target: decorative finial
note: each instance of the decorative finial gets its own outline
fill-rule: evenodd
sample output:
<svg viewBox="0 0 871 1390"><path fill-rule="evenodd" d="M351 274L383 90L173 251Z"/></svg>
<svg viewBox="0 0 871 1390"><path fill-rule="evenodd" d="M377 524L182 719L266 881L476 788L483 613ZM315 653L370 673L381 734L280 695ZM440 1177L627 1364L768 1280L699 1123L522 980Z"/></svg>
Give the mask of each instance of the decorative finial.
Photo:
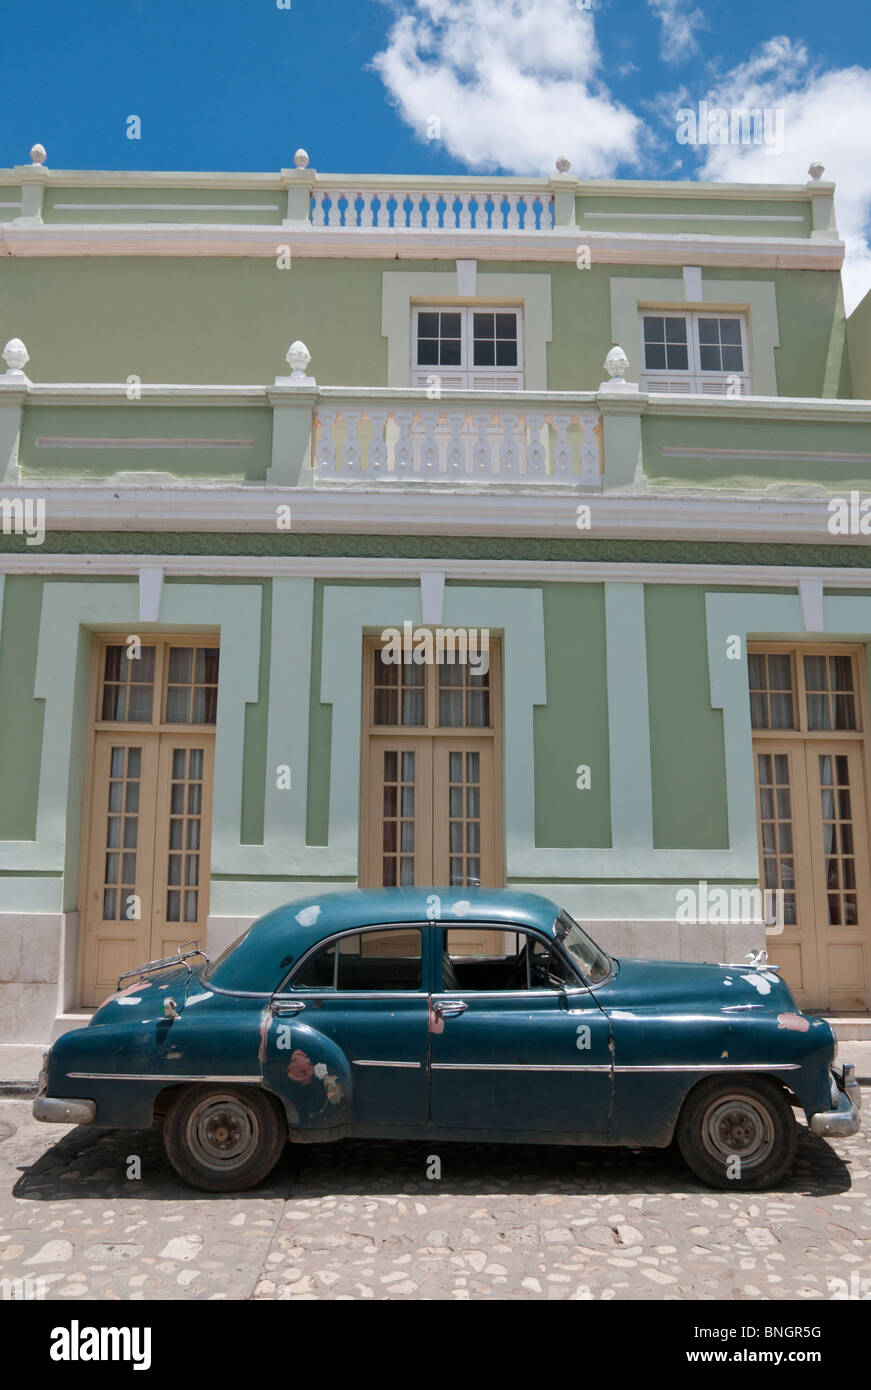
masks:
<svg viewBox="0 0 871 1390"><path fill-rule="evenodd" d="M45 147L39 143L35 143L30 150L30 157L33 165L39 166L44 165L47 157L47 153Z"/></svg>
<svg viewBox="0 0 871 1390"><path fill-rule="evenodd" d="M312 387L316 385L315 379L307 374L306 370L311 360L311 355L305 344L299 340L295 340L291 345L286 355L286 360L291 369L291 376L276 377L275 384L282 386L301 386Z"/></svg>
<svg viewBox="0 0 871 1390"><path fill-rule="evenodd" d="M571 168L571 162L569 158L565 156L561 156L557 158L555 163L557 171L562 174L568 173Z"/></svg>
<svg viewBox="0 0 871 1390"><path fill-rule="evenodd" d="M286 355L286 360L292 369L292 373L303 375L311 360L311 355L303 341L296 340L291 345Z"/></svg>
<svg viewBox="0 0 871 1390"><path fill-rule="evenodd" d="M629 360L624 350L617 344L609 351L604 362L605 369L611 379L621 383L625 381L625 376L629 366Z"/></svg>
<svg viewBox="0 0 871 1390"><path fill-rule="evenodd" d="M820 163L816 161L809 166L808 173L813 181L819 181L825 171L824 166Z"/></svg>
<svg viewBox="0 0 871 1390"><path fill-rule="evenodd" d="M5 375L8 378L14 378L25 379L23 370L29 360L29 354L24 343L19 338L13 338L7 342L1 356L6 364L8 369Z"/></svg>
<svg viewBox="0 0 871 1390"><path fill-rule="evenodd" d="M625 377L630 364L627 355L620 345L615 345L608 353L603 364L608 374L608 380L600 384L599 391L604 393L629 392L638 392L638 383L627 381Z"/></svg>
<svg viewBox="0 0 871 1390"><path fill-rule="evenodd" d="M298 148L293 157L293 161L296 168L301 169L307 168L309 164L309 154L302 148Z"/></svg>

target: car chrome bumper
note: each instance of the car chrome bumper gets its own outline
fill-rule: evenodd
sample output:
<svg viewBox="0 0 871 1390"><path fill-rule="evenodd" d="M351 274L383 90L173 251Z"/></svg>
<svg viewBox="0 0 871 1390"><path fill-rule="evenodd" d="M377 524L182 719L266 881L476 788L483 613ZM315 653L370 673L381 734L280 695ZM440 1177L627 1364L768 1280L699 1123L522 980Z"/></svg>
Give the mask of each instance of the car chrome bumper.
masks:
<svg viewBox="0 0 871 1390"><path fill-rule="evenodd" d="M855 1078L855 1070L852 1064L844 1063L840 1073L832 1068L832 1099L834 1107L831 1111L816 1112L809 1121L812 1132L821 1136L848 1137L858 1132L861 1127L861 1118L859 1112L861 1105L861 1095L859 1086Z"/></svg>
<svg viewBox="0 0 871 1390"><path fill-rule="evenodd" d="M32 1111L34 1118L40 1121L71 1124L88 1124L94 1121L97 1109L95 1101L86 1099L54 1098L43 1095L36 1097L33 1102Z"/></svg>

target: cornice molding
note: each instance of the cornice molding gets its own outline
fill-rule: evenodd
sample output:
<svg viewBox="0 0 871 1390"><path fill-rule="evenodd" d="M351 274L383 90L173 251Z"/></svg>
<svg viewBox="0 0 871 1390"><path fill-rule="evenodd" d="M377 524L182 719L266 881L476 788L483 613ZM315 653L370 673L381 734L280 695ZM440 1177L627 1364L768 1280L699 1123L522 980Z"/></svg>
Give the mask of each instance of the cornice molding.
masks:
<svg viewBox="0 0 871 1390"><path fill-rule="evenodd" d="M48 186L109 188L113 187L274 189L300 183L316 187L404 187L409 189L467 187L571 189L585 196L597 194L702 199L719 198L758 201L789 201L834 193L835 183L824 181L794 184L778 183L727 183L681 180L582 179L569 175L527 176L400 174L320 172L313 168L258 172L202 171L67 170L31 165L0 169L0 186L20 184L22 179L43 182Z"/></svg>
<svg viewBox="0 0 871 1390"><path fill-rule="evenodd" d="M833 551L858 549L871 555L870 547L830 539L828 498L729 497L703 491L591 494L534 485L523 489L427 486L365 488L340 485L311 488L282 488L251 485L156 485L139 487L128 484L38 485L29 479L17 487L6 487L5 496L45 500L46 527L59 538L66 532L243 533L273 540L280 508L291 507L293 540L302 541L309 535L382 536L390 544L404 537L452 535L463 540L493 537L566 539L573 547L600 538L697 540L704 546L717 539L758 544L772 541L825 545ZM583 533L577 529L579 503L590 507L591 526ZM0 547L16 538L0 535Z"/></svg>
<svg viewBox="0 0 871 1390"><path fill-rule="evenodd" d="M540 231L460 231L445 229L314 228L306 224L254 226L194 223L162 224L54 223L27 225L4 222L0 224L0 253L11 257L144 256L206 257L215 256L276 257L280 245L301 258L386 259L425 261L470 258L483 261L575 262L579 242L590 246L593 263L645 266L682 265L840 270L846 247L841 240L745 237L596 231L574 227Z"/></svg>
<svg viewBox="0 0 871 1390"><path fill-rule="evenodd" d="M444 389L438 403L480 409L482 404L551 409L563 406L598 408L607 413L737 420L789 420L871 424L871 400L836 398L797 398L782 396L687 396L663 393L596 391L501 391L473 392ZM330 385L316 384L308 390L277 385L253 384L141 383L137 401L130 401L127 382L5 382L0 375L0 403L8 401L32 406L109 405L121 402L133 409L143 406L269 406L281 404L354 402L355 407L403 401L424 408L432 405L421 388Z"/></svg>

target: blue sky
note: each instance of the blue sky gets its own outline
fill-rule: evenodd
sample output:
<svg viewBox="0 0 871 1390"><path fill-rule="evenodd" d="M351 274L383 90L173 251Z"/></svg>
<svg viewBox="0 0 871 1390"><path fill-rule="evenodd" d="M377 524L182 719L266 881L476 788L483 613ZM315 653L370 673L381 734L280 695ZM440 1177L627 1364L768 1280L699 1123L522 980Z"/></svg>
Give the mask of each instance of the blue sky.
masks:
<svg viewBox="0 0 871 1390"><path fill-rule="evenodd" d="M871 284L871 257L867 245L871 184L871 11L866 0L845 0L833 7L806 0L733 0L719 6L701 0L303 0L89 0L87 6L44 0L37 10L14 6L4 15L5 86L0 125L0 164L21 164L35 139L45 144L52 168L270 170L289 165L296 147L306 146L313 166L326 171L548 173L557 154L567 154L579 175L803 181L812 157L839 183L839 219L849 245L852 298ZM702 100L728 107L747 104L784 112L783 149L690 147L675 140L675 112ZM131 114L141 119L141 139L126 138ZM431 116L438 119L439 138L424 138Z"/></svg>

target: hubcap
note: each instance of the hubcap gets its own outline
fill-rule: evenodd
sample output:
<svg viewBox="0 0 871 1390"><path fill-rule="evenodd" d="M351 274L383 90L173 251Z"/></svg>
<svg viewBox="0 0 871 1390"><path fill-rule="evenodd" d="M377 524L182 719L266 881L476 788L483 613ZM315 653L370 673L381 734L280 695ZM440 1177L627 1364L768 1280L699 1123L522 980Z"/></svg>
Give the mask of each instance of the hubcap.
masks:
<svg viewBox="0 0 871 1390"><path fill-rule="evenodd" d="M720 1097L713 1101L704 1114L702 1125L702 1140L707 1153L723 1164L736 1157L740 1159L742 1169L756 1167L770 1157L775 1141L774 1126L770 1115L763 1103L744 1095L729 1095Z"/></svg>
<svg viewBox="0 0 871 1390"><path fill-rule="evenodd" d="M260 1138L259 1126L256 1114L239 1097L230 1095L214 1095L205 1099L193 1109L188 1121L186 1135L191 1154L204 1166L215 1171L225 1171L239 1167L247 1162L256 1149Z"/></svg>

